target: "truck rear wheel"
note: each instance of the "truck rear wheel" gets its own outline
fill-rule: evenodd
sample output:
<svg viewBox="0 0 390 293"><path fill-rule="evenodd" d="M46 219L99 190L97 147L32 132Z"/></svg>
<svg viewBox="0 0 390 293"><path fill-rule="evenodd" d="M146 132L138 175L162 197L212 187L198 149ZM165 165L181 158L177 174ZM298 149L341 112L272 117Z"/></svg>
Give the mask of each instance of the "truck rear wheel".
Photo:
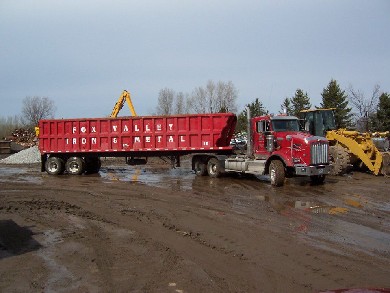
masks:
<svg viewBox="0 0 390 293"><path fill-rule="evenodd" d="M206 176L207 174L207 168L206 164L199 160L196 160L194 164L194 170L196 175L199 176Z"/></svg>
<svg viewBox="0 0 390 293"><path fill-rule="evenodd" d="M222 169L218 159L216 158L211 158L208 162L207 167L207 171L209 176L215 178L220 177L222 173Z"/></svg>
<svg viewBox="0 0 390 293"><path fill-rule="evenodd" d="M272 160L269 167L270 178L271 180L271 185L276 186L282 186L284 185L285 177L285 169L283 163L279 160Z"/></svg>
<svg viewBox="0 0 390 293"><path fill-rule="evenodd" d="M45 165L45 169L48 174L53 175L58 175L63 173L64 171L64 162L61 158L55 157L49 157L46 162Z"/></svg>
<svg viewBox="0 0 390 293"><path fill-rule="evenodd" d="M67 161L65 165L65 168L68 173L72 175L78 175L82 174L85 170L85 163L83 159L79 157L70 157Z"/></svg>

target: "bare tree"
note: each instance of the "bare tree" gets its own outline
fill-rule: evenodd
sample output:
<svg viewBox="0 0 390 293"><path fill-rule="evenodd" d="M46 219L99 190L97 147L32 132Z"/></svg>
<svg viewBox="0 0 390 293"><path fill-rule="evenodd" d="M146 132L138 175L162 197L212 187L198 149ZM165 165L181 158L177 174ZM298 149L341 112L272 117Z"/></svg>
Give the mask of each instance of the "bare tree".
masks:
<svg viewBox="0 0 390 293"><path fill-rule="evenodd" d="M216 101L217 103L216 96L216 87L215 83L211 80L210 79L207 83L205 91L206 93L206 99L208 102L208 106L209 110L207 110L211 113L216 112Z"/></svg>
<svg viewBox="0 0 390 293"><path fill-rule="evenodd" d="M184 94L183 92L180 92L176 94L175 102L174 104L175 108L174 113L177 114L184 114L185 112Z"/></svg>
<svg viewBox="0 0 390 293"><path fill-rule="evenodd" d="M158 99L157 112L158 115L169 115L173 113L173 104L175 93L172 89L165 88L161 90L160 90Z"/></svg>
<svg viewBox="0 0 390 293"><path fill-rule="evenodd" d="M191 104L192 108L195 113L207 113L208 111L208 107L207 109L208 104L207 102L206 93L205 89L201 87L198 87L194 89L194 90L191 97Z"/></svg>
<svg viewBox="0 0 390 293"><path fill-rule="evenodd" d="M236 102L238 94L238 90L235 87L232 81L228 81L230 82L225 83L225 95L224 102L219 109L219 112L235 112L237 111Z"/></svg>
<svg viewBox="0 0 390 293"><path fill-rule="evenodd" d="M23 100L22 117L22 123L28 126L37 126L40 119L53 118L56 108L53 100L52 100L47 97L41 97L36 96L32 97L27 97Z"/></svg>
<svg viewBox="0 0 390 293"><path fill-rule="evenodd" d="M366 97L364 93L360 90L356 90L351 86L349 89L349 99L351 103L356 111L354 115L356 119L357 128L360 128L361 130L368 131L372 123L371 119L375 114L377 107L379 99L380 93L380 85L375 85L373 89L372 93L370 97Z"/></svg>
<svg viewBox="0 0 390 293"><path fill-rule="evenodd" d="M238 92L234 85L231 81L227 82L227 83L220 81L216 84L213 81L209 80L205 88L201 87L198 87L195 89L191 98L191 109L196 113L208 113L229 112L227 111L234 112L237 110L236 103Z"/></svg>
<svg viewBox="0 0 390 293"><path fill-rule="evenodd" d="M21 126L20 119L18 116L9 116L6 118L0 117L0 139L10 135L15 129L20 127Z"/></svg>

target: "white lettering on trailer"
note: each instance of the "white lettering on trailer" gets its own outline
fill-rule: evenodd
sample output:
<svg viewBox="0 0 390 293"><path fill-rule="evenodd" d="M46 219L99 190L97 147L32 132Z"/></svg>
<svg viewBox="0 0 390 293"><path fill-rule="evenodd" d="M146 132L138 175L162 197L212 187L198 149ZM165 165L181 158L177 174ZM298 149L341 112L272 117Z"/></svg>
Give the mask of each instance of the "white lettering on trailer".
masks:
<svg viewBox="0 0 390 293"><path fill-rule="evenodd" d="M96 128L97 127L93 126L92 127L91 133L96 133Z"/></svg>
<svg viewBox="0 0 390 293"><path fill-rule="evenodd" d="M81 127L81 131L82 133L86 133L87 130L86 127L82 126L84 127Z"/></svg>
<svg viewBox="0 0 390 293"><path fill-rule="evenodd" d="M96 144L97 143L97 139L96 138L92 138L92 140L91 138L92 144Z"/></svg>
<svg viewBox="0 0 390 293"><path fill-rule="evenodd" d="M185 142L184 136L180 136L180 140L181 142Z"/></svg>
<svg viewBox="0 0 390 293"><path fill-rule="evenodd" d="M77 139L75 138L73 138L73 143L74 145L77 144Z"/></svg>
<svg viewBox="0 0 390 293"><path fill-rule="evenodd" d="M117 125L113 125L113 131L116 132L117 130Z"/></svg>
<svg viewBox="0 0 390 293"><path fill-rule="evenodd" d="M150 130L150 126L147 124L145 127L145 131L148 132L152 131Z"/></svg>
<svg viewBox="0 0 390 293"><path fill-rule="evenodd" d="M162 125L161 124L157 124L156 126L156 130L159 131L163 130L162 129Z"/></svg>
<svg viewBox="0 0 390 293"><path fill-rule="evenodd" d="M139 142L140 142L140 137L134 137L134 143Z"/></svg>
<svg viewBox="0 0 390 293"><path fill-rule="evenodd" d="M128 132L129 131L127 125L125 125L123 131L124 132Z"/></svg>
<svg viewBox="0 0 390 293"><path fill-rule="evenodd" d="M82 138L81 141L82 144L85 145L87 141L86 138Z"/></svg>
<svg viewBox="0 0 390 293"><path fill-rule="evenodd" d="M160 144L162 136L157 136L158 141Z"/></svg>
<svg viewBox="0 0 390 293"><path fill-rule="evenodd" d="M134 130L135 132L139 132L139 129L137 124L134 125Z"/></svg>
<svg viewBox="0 0 390 293"><path fill-rule="evenodd" d="M145 137L145 141L148 143L152 142L151 141L151 137Z"/></svg>
<svg viewBox="0 0 390 293"><path fill-rule="evenodd" d="M209 142L207 141L203 141L203 146L208 146L209 144Z"/></svg>
<svg viewBox="0 0 390 293"><path fill-rule="evenodd" d="M72 131L74 132L72 133L76 133L77 129L76 127L73 127Z"/></svg>
<svg viewBox="0 0 390 293"><path fill-rule="evenodd" d="M118 142L116 137L115 137L112 139L113 143L117 144L116 143Z"/></svg>
<svg viewBox="0 0 390 293"><path fill-rule="evenodd" d="M174 142L173 136L169 136L168 141L169 142Z"/></svg>
<svg viewBox="0 0 390 293"><path fill-rule="evenodd" d="M69 144L69 140L70 139L66 138L66 144Z"/></svg>
<svg viewBox="0 0 390 293"><path fill-rule="evenodd" d="M173 124L168 124L169 128L169 130L173 130Z"/></svg>

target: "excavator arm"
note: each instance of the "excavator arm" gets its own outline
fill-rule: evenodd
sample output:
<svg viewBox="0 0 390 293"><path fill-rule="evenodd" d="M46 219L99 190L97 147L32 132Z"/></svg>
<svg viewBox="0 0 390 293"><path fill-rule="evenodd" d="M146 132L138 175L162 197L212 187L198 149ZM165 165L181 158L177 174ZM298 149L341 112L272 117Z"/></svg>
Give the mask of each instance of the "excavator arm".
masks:
<svg viewBox="0 0 390 293"><path fill-rule="evenodd" d="M132 115L133 116L137 116L136 112L133 105L130 95L130 94L128 91L124 90L116 103L114 107L110 116L112 118L116 118L118 114L123 107L126 101L126 104L127 102L129 108Z"/></svg>

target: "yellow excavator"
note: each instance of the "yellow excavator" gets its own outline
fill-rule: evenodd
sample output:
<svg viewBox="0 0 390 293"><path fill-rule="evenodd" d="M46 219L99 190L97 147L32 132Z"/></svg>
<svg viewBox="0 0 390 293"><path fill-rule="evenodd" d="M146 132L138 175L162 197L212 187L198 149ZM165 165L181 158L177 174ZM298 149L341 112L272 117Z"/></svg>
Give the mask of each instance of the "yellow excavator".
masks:
<svg viewBox="0 0 390 293"><path fill-rule="evenodd" d="M344 129L336 129L334 113L334 109L318 109L302 110L300 113L300 118L303 123L302 128L314 135L326 137L329 141L330 148L329 152L333 168L331 175L339 175L345 173L352 166L361 169L367 169L375 175L383 174L384 175L390 175L390 154L388 151L388 140L389 132L377 133L365 133ZM379 145L386 146L381 151L378 147Z"/></svg>
<svg viewBox="0 0 390 293"><path fill-rule="evenodd" d="M135 110L131 99L130 94L128 91L124 90L119 98L116 103L111 113L110 117L112 118L116 118L118 114L123 107L126 101L126 104L127 102L129 108L132 115L133 116L137 116L137 115Z"/></svg>

